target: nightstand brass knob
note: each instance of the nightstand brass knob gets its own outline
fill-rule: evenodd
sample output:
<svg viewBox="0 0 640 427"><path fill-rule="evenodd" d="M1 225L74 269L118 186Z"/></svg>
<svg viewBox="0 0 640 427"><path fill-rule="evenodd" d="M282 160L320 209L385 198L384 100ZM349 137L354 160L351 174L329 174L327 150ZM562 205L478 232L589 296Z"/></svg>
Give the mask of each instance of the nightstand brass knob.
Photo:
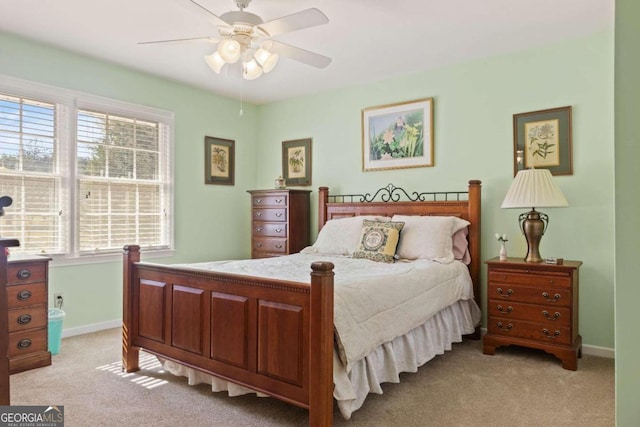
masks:
<svg viewBox="0 0 640 427"><path fill-rule="evenodd" d="M551 299L550 300L549 295L547 292L543 292L542 295L546 300L546 301L553 302L557 302L561 297L561 295L557 293L555 294L553 299Z"/></svg>
<svg viewBox="0 0 640 427"><path fill-rule="evenodd" d="M508 326L503 326L502 322L498 322L497 325L497 327L504 331L510 331L513 327L514 326L510 323L506 325Z"/></svg>
<svg viewBox="0 0 640 427"><path fill-rule="evenodd" d="M504 314L508 314L512 312L513 311L513 307L512 306L508 306L506 310L504 309L502 305L497 305L497 307L496 307L498 311Z"/></svg>
<svg viewBox="0 0 640 427"><path fill-rule="evenodd" d="M551 335L549 330L545 328L542 332L544 335L551 339L556 339L562 333L558 330L554 330L556 331Z"/></svg>
<svg viewBox="0 0 640 427"><path fill-rule="evenodd" d="M552 318L551 316L550 316L548 311L547 310L543 310L542 313L542 315L546 318L550 320L558 320L561 315L559 312L555 312Z"/></svg>
<svg viewBox="0 0 640 427"><path fill-rule="evenodd" d="M513 294L513 290L509 288L505 294L502 288L498 288L497 291L497 293L503 297L509 297Z"/></svg>

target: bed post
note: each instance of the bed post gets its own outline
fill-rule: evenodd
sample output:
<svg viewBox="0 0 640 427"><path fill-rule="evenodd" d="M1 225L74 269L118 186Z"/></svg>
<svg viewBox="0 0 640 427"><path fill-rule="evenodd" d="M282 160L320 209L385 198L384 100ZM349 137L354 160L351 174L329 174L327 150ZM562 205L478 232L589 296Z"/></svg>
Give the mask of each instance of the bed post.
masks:
<svg viewBox="0 0 640 427"><path fill-rule="evenodd" d="M318 195L319 200L318 225L318 233L322 228L327 220L327 208L329 189L328 187L319 187L319 197Z"/></svg>
<svg viewBox="0 0 640 427"><path fill-rule="evenodd" d="M123 250L123 314L122 337L122 359L123 371L127 372L131 372L139 370L139 348L133 346L131 340L131 334L133 323L134 312L133 301L133 292L134 286L132 274L133 272L133 264L140 261L140 246L136 245L126 245Z"/></svg>
<svg viewBox="0 0 640 427"><path fill-rule="evenodd" d="M482 264L481 255L481 230L479 225L481 220L481 180L470 180L468 184L469 210L469 220L471 224L469 228L469 249L471 257L470 273L473 284L474 298L479 307L482 307L481 294L481 268ZM479 325L471 336L472 339L478 339L482 338Z"/></svg>
<svg viewBox="0 0 640 427"><path fill-rule="evenodd" d="M334 307L333 264L329 262L314 262L311 266L311 285L309 367L309 425L313 427L323 427L333 425L333 364Z"/></svg>
<svg viewBox="0 0 640 427"><path fill-rule="evenodd" d="M10 384L9 361L9 331L8 326L9 322L8 307L8 298L6 290L6 285L8 281L8 261L5 248L19 246L19 241L15 239L0 239L0 326L0 355L0 406L10 406Z"/></svg>

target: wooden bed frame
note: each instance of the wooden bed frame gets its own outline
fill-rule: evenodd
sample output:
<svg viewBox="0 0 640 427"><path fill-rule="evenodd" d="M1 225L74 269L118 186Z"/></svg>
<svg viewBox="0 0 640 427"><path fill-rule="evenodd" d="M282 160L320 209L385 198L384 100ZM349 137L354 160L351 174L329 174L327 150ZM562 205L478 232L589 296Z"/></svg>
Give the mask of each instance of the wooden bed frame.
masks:
<svg viewBox="0 0 640 427"><path fill-rule="evenodd" d="M313 426L330 426L333 422L333 263L317 261L311 265L310 284L205 271L140 262L139 246L129 244L124 250L123 287L123 369L128 372L139 370L139 353L141 349L161 357L252 389L309 410L309 424ZM470 221L468 240L471 257L470 271L474 286L475 300L480 303L480 222L481 188L480 181L469 181L468 192L414 193L411 197L403 190L391 185L373 195L330 196L327 187L319 188L319 230L328 219L359 215L438 215L457 216ZM399 201L403 194L412 200ZM382 201L375 201L380 192ZM480 338L477 328L474 338Z"/></svg>

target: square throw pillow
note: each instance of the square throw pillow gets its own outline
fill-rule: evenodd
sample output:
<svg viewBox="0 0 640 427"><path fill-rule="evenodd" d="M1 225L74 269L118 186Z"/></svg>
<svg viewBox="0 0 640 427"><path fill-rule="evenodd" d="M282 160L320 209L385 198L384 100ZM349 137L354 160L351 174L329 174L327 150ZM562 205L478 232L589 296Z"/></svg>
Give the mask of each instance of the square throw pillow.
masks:
<svg viewBox="0 0 640 427"><path fill-rule="evenodd" d="M351 256L358 246L363 223L366 220L371 220L383 222L390 221L390 217L367 215L369 216L358 216L328 220L320 231L316 240L313 245L303 249L301 253L311 254L315 253L333 255L342 255Z"/></svg>
<svg viewBox="0 0 640 427"><path fill-rule="evenodd" d="M452 235L456 232L470 224L468 221L452 216L412 216L394 215L392 221L401 221L405 223L401 239L398 246L397 253L400 258L405 259L427 259L443 263L451 263L454 259Z"/></svg>
<svg viewBox="0 0 640 427"><path fill-rule="evenodd" d="M405 223L399 222L383 222L364 220L363 224L358 247L352 256L355 258L363 258L378 262L382 262L393 263L396 250L400 237L400 233Z"/></svg>

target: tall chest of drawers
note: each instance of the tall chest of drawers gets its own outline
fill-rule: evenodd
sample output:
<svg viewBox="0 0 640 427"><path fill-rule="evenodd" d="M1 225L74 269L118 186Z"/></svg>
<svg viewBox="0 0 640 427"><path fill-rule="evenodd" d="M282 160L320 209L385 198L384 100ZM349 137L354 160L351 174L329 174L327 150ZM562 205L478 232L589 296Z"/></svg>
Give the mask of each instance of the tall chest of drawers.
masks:
<svg viewBox="0 0 640 427"><path fill-rule="evenodd" d="M6 293L7 297L9 342L8 348L9 362L9 370L12 374L39 367L51 365L51 354L48 350L48 266L50 259L46 257L33 256L11 255L8 260Z"/></svg>
<svg viewBox="0 0 640 427"><path fill-rule="evenodd" d="M578 311L579 305L579 268L582 262L578 261L564 261L562 265L539 263L529 263L513 257L504 262L496 258L485 262L488 266L487 309L487 332L483 338L483 353L493 355L497 346L516 345L540 349L554 355L562 361L563 369L577 370L577 360L581 355L582 339L579 333Z"/></svg>
<svg viewBox="0 0 640 427"><path fill-rule="evenodd" d="M306 190L281 189L283 190L250 190L251 197L252 228L251 239L252 249L251 254L252 258L261 258L285 255L298 252L310 244L310 191Z"/></svg>

